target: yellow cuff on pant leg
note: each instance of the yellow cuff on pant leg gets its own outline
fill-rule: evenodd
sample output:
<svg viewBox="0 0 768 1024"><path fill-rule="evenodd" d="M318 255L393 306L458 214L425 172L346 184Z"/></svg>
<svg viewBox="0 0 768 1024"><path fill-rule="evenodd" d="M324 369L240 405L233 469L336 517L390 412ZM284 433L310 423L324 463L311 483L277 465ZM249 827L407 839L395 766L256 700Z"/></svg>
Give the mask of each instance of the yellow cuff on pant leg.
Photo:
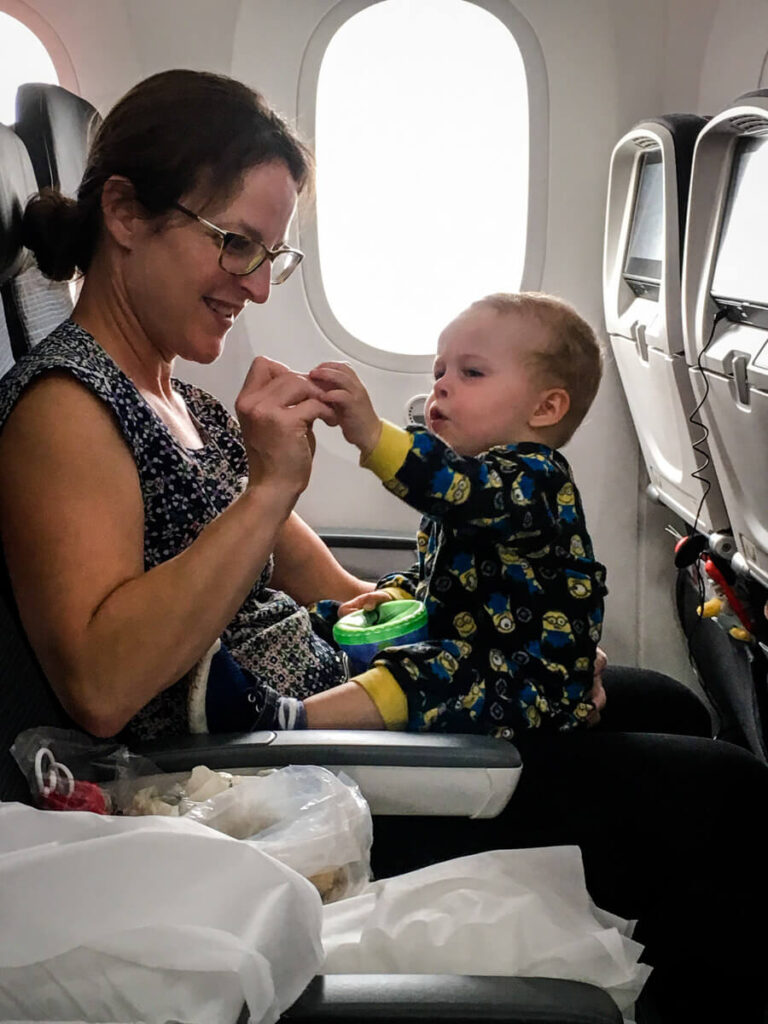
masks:
<svg viewBox="0 0 768 1024"><path fill-rule="evenodd" d="M404 692L390 672L380 664L356 676L352 677L351 681L355 682L363 688L376 706L383 719L387 729L395 731L405 729L408 719L407 701Z"/></svg>

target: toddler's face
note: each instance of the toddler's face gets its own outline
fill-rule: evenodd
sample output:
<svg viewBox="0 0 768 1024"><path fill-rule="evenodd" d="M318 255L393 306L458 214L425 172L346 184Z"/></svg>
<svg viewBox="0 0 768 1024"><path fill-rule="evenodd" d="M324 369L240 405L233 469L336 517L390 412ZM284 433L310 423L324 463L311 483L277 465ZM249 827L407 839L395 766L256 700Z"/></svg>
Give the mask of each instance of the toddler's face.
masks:
<svg viewBox="0 0 768 1024"><path fill-rule="evenodd" d="M447 326L439 338L437 355L434 364L434 384L425 408L427 427L461 455L476 455L495 445L538 439L529 426L529 421L538 404L542 391L541 384L534 384L526 364L526 356L545 345L544 328L533 318L508 313L502 314L490 307L480 306L468 310Z"/></svg>

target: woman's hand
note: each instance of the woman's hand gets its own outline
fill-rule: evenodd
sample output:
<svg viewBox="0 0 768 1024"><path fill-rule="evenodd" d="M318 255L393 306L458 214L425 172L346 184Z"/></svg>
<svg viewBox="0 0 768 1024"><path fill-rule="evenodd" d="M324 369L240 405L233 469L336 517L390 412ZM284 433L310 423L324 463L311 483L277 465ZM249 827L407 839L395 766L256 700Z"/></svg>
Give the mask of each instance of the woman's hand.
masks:
<svg viewBox="0 0 768 1024"><path fill-rule="evenodd" d="M309 379L320 386L324 393L324 399L332 408L346 440L359 448L363 458L367 457L377 445L382 431L381 421L373 406L368 392L351 366L347 362L323 362L309 372Z"/></svg>
<svg viewBox="0 0 768 1024"><path fill-rule="evenodd" d="M265 357L257 357L252 363L236 402L236 412L241 427L249 465L249 481L251 485L273 481L297 495L308 485L315 446L312 424L319 418L335 426L335 415L323 399L323 391L304 376L294 372L284 365Z"/></svg>
<svg viewBox="0 0 768 1024"><path fill-rule="evenodd" d="M338 617L341 618L359 610L370 611L374 609L380 604L392 600L393 596L388 592L384 590L373 590L357 596L341 604L338 609Z"/></svg>
<svg viewBox="0 0 768 1024"><path fill-rule="evenodd" d="M596 653L594 668L593 685L587 697L590 702L594 704L594 708L586 718L586 722L589 728L596 725L600 722L601 712L605 709L607 697L603 685L602 674L607 664L607 657L604 651L598 647Z"/></svg>

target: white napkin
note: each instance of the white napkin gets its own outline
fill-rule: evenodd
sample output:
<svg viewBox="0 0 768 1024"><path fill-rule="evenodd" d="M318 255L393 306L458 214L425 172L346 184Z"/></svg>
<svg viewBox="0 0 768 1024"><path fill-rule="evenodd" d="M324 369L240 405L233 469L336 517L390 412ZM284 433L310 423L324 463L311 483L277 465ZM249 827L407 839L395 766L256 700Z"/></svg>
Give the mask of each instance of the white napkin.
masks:
<svg viewBox="0 0 768 1024"><path fill-rule="evenodd" d="M118 818L87 813L40 811L16 803L0 805L0 1020L115 1022L140 1021L152 1024L171 1020L210 1024L236 1019L245 1000L253 1022L271 1024L292 1004L318 970L323 955L320 944L321 903L312 884L248 842L234 840L195 822L166 817Z"/></svg>
<svg viewBox="0 0 768 1024"><path fill-rule="evenodd" d="M577 847L550 847L530 850L501 850L455 859L370 885L366 893L323 908L323 944L326 958L321 973L436 973L552 977L590 982L608 991L622 1011L630 1009L651 969L637 962L643 947L631 939L632 923L602 911L592 903L585 885L581 853Z"/></svg>

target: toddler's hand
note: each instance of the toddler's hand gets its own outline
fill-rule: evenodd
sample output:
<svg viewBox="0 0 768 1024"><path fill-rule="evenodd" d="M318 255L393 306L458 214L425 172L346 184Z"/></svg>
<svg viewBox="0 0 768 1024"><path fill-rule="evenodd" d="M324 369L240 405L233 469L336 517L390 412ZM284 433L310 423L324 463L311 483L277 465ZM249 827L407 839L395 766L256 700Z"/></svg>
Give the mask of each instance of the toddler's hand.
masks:
<svg viewBox="0 0 768 1024"><path fill-rule="evenodd" d="M324 362L309 372L309 380L325 391L324 399L336 415L345 439L359 448L363 457L368 456L376 446L381 434L381 421L374 409L367 391L355 372L349 364L341 362Z"/></svg>
<svg viewBox="0 0 768 1024"><path fill-rule="evenodd" d="M358 596L340 605L338 609L338 617L341 618L360 610L371 611L380 604L393 599L389 592L382 590L374 590Z"/></svg>

